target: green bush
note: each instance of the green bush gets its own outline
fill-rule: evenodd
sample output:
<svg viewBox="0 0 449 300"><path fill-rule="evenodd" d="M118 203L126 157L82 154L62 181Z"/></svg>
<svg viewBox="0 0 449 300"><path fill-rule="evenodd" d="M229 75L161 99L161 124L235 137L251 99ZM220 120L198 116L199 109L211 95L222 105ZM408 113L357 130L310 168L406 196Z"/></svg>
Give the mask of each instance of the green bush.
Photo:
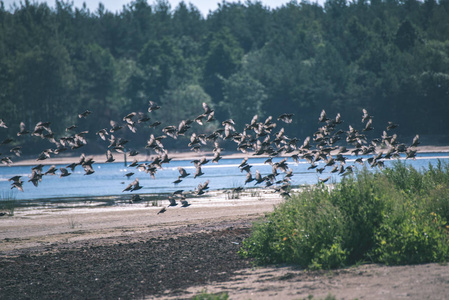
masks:
<svg viewBox="0 0 449 300"><path fill-rule="evenodd" d="M435 167L429 166L429 170L419 171L398 161L392 168L379 172L373 172L363 169L343 178L341 182L332 187L327 187L322 184L307 188L288 199L262 220L255 224L251 235L244 243L240 253L246 257L253 257L258 264L289 263L310 268L333 268L365 261L393 264L400 264L445 261L449 258L449 175L449 165L440 163Z"/></svg>
<svg viewBox="0 0 449 300"><path fill-rule="evenodd" d="M341 238L344 229L342 216L340 212L329 200L329 192L323 184L305 190L300 194L292 197L275 209L273 213L266 216L266 220L256 223L253 229L252 236L245 241L241 252L244 256L253 257L261 264L286 262L314 268L335 268L341 266L346 260L346 253L341 246Z"/></svg>
<svg viewBox="0 0 449 300"><path fill-rule="evenodd" d="M395 211L389 219L381 225L376 235L377 247L373 250L378 262L389 264L411 264L446 261L449 257L448 236L448 229L446 221L435 213L427 214L418 210L414 206L400 211Z"/></svg>
<svg viewBox="0 0 449 300"><path fill-rule="evenodd" d="M205 290L204 290L199 294L198 294L193 297L192 296L192 300L225 300L229 299L229 297L228 293L221 293L213 294L209 293Z"/></svg>

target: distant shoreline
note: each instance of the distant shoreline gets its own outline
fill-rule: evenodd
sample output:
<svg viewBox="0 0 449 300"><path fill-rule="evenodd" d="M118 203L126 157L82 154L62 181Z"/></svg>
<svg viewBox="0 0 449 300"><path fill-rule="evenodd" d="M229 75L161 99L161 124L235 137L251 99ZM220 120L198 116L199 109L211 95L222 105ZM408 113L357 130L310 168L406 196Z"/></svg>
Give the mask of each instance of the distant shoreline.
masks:
<svg viewBox="0 0 449 300"><path fill-rule="evenodd" d="M12 166L32 166L40 164L45 165L51 165L68 164L79 161L79 155L68 155L64 156L60 156L52 157L43 161L39 161L29 158L14 157ZM169 157L175 160L184 160L202 157L213 157L214 153L210 151L198 152L174 152L168 151ZM434 152L438 153L449 152L449 146L426 146L417 146L418 153L425 153ZM269 157L266 155L254 156L253 152L245 153L238 152L226 154L226 152L222 155L224 159L236 159L248 157ZM150 161L151 159L157 155L147 155L140 154L131 158L127 156L127 162L130 163L135 159L140 162ZM92 157L95 163L105 163L106 155L96 154L92 155L86 154L86 157ZM115 160L114 162L119 162L123 163L125 161L123 153L113 153ZM290 155L282 155L278 157L287 157ZM8 167L5 165L0 165L1 166Z"/></svg>

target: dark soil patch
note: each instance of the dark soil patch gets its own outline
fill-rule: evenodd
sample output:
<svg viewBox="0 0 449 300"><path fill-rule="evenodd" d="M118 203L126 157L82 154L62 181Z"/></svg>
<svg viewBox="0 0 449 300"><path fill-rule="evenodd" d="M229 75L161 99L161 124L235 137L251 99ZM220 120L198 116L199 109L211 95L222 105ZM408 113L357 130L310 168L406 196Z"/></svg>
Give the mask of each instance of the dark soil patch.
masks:
<svg viewBox="0 0 449 300"><path fill-rule="evenodd" d="M23 253L14 257L3 256L0 260L0 299L128 299L141 298L145 296L178 295L185 298L189 297L183 292L188 286L201 285L216 281L226 281L236 271L250 266L250 262L241 258L237 253L243 239L249 235L249 228L231 228L206 232L197 232L187 235L168 237L150 237L145 240L109 245L91 245L37 254L33 252Z"/></svg>

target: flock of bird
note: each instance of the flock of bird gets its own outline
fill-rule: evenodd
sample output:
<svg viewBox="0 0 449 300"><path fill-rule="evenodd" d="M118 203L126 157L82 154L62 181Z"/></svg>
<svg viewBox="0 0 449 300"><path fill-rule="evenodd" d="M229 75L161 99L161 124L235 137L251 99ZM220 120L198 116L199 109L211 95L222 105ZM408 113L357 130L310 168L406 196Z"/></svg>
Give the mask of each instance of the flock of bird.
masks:
<svg viewBox="0 0 449 300"><path fill-rule="evenodd" d="M213 109L207 104L203 103L203 112L192 120L183 120L177 125L170 125L162 128L162 135L151 134L144 147L153 150L157 155L149 162L139 162L135 157L140 153L136 150L129 150L126 154L134 161L128 166L137 168L154 178L158 170L171 161L167 150L164 145L164 140L169 138L176 139L180 136L185 136L189 139L188 146L192 152L200 152L205 145L213 146L213 158L204 158L191 160L197 170L194 175L179 167L179 177L172 183L176 185L188 176L199 177L203 175L202 166L211 163L219 163L223 149L219 146L225 141L235 142L236 150L248 155L267 156L265 163L272 166L272 172L264 176L257 170L253 171L246 156L239 166L241 172L246 172L246 179L244 185L251 183L272 188L286 198L290 195L292 170L288 165L288 157L297 163L302 159L310 163L309 170L314 169L320 175L327 167L333 173L344 176L353 172L354 165L346 164L347 155L351 154L356 157L355 162L362 164L366 163L373 167L383 168L385 159L400 157L401 152L407 158L415 158L420 136L415 136L411 144L407 145L399 142L396 134L390 134L398 125L389 121L380 138L368 139L367 132L373 130L373 117L363 108L362 120L363 130L358 130L349 125L348 130L338 129L343 122L341 115L337 114L334 118L329 118L323 108L318 120L319 128L313 135L306 137L302 143L296 138L289 138L285 133L284 127L274 130L282 124L291 124L295 114L285 113L277 118L277 123L272 116L260 121L257 114L246 124L242 132L236 131L234 121L230 119L220 122L222 126L209 134L192 132L192 124L219 123L215 118ZM17 137L29 135L48 140L54 146L41 152L35 161L40 162L63 152L80 148L88 143L86 137L88 131L73 132L78 128L74 125L66 128L67 135L57 138L51 128L51 122L38 122L32 130L27 130L25 123L21 121ZM133 133L137 132L138 127L145 123L150 128L158 128L162 122L151 122L151 117L145 112L132 112L123 117L122 122L110 120L110 127L98 130L96 134L102 140L108 143L105 163L115 162L114 152L124 153L127 140L118 136L117 132L128 129ZM92 166L95 161L82 154L77 162L59 168L59 177L68 177L80 165L88 176L95 172ZM44 165L40 163L36 166L32 167L28 182L32 183L37 187L45 176L57 175L58 170L54 164L47 171L43 171ZM166 211L167 207L178 206L178 200L183 208L190 205L183 190L177 190L168 198L170 204L160 210L158 214ZM133 192L142 189L139 179L135 178L122 192ZM22 176L14 176L9 179L11 187L23 191ZM193 194L202 196L209 188L209 179L196 188ZM161 106L149 100L148 114L158 110ZM0 153L1 162L9 166L13 163L10 156L4 156ZM19 158L21 154L21 146L16 146L8 150ZM87 110L78 115L79 119L87 119L92 112ZM133 194L130 202L143 201L139 194ZM4 146L13 142L13 138L5 138L0 145ZM0 128L8 128L7 124L0 118ZM321 182L329 181L330 177L324 178L318 177ZM135 172L124 174L129 180ZM276 157L283 158L277 162L273 161Z"/></svg>

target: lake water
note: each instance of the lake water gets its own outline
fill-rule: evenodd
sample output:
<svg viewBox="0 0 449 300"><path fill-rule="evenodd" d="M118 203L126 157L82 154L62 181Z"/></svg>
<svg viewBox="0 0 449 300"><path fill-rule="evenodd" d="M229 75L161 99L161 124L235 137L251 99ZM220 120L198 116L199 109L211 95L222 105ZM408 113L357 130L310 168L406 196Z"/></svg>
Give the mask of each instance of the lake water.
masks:
<svg viewBox="0 0 449 300"><path fill-rule="evenodd" d="M199 184L209 180L210 189L226 189L240 187L255 187L254 182L245 185L246 172L241 172L238 167L243 159L221 159L218 164L208 163L202 167L203 175L194 179L195 168L189 160L173 160L157 171L155 179L133 167L125 167L123 163L97 163L93 165L95 173L91 175L85 176L82 167L78 166L70 176L61 178L58 176L44 176L38 187L28 181L31 171L31 166L22 166L0 167L0 197L13 198L17 200L56 199L75 197L90 197L123 195L127 199L132 193L147 194L170 193L180 189L185 192L194 191ZM320 175L314 170L308 170L309 164L305 160L296 164L290 157L287 161L289 167L293 170L292 185L316 184L319 178L325 178L332 175L331 181L336 182L340 180L341 176L329 173L332 168L328 168ZM436 164L439 160L449 162L449 153L418 153L416 160L406 160L406 163L411 165L417 169L427 168L429 163ZM251 171L254 177L256 169L263 175L271 174L272 166L264 163L267 158L249 157L248 164L252 165ZM11 189L11 183L8 179L16 175L22 175L24 193L15 189ZM137 177L144 188L134 192L122 192L125 187ZM176 186L173 182L179 175L178 167L183 167L191 174ZM354 157L348 156L346 165L354 164ZM128 180L124 175L130 171L136 174ZM385 167L391 166L393 161L385 161ZM278 162L283 158L274 158L272 162ZM50 167L44 166L43 173ZM324 162L319 162L318 166L322 166ZM66 165L56 165L57 168ZM282 174L277 177L282 179Z"/></svg>

